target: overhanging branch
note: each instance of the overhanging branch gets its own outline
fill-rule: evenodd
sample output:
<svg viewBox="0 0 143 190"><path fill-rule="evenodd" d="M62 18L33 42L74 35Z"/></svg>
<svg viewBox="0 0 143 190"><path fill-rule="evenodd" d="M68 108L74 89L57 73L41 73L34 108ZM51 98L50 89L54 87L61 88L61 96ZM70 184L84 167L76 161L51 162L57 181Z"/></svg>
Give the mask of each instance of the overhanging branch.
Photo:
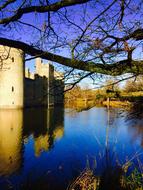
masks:
<svg viewBox="0 0 143 190"><path fill-rule="evenodd" d="M15 2L17 0L7 0L7 1L3 3L0 7L0 11L6 7L10 4Z"/></svg>
<svg viewBox="0 0 143 190"><path fill-rule="evenodd" d="M0 38L0 45L2 45L20 49L24 51L26 53L32 56L38 56L44 59L59 63L59 64L77 69L94 73L98 73L108 75L115 76L127 73L142 74L143 74L143 61L131 61L131 65L128 64L128 60L123 60L115 63L109 64L103 64L99 63L89 62L84 61L61 56L56 54L41 50L34 47L33 46L20 41L12 40L4 38Z"/></svg>
<svg viewBox="0 0 143 190"><path fill-rule="evenodd" d="M18 9L16 13L12 16L1 19L0 20L0 24L9 24L11 22L16 21L21 18L24 14L26 14L34 12L43 13L51 11L55 12L64 7L68 7L71 6L85 3L91 0L62 0L62 1L54 3L50 5L44 6L46 5L42 6L32 6Z"/></svg>

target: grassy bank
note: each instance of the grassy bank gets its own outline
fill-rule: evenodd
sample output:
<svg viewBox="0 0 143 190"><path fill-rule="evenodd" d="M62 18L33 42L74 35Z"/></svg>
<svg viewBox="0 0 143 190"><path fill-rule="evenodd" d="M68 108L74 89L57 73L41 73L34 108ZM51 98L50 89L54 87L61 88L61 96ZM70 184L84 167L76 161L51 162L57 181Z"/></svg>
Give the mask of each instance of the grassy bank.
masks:
<svg viewBox="0 0 143 190"><path fill-rule="evenodd" d="M104 106L116 107L119 108L117 107L121 108L125 108L133 106L132 105L132 103L128 101L121 101L117 100L119 101L115 100L110 100L112 101L107 102L109 101L103 101L102 104Z"/></svg>
<svg viewBox="0 0 143 190"><path fill-rule="evenodd" d="M91 100L87 101L89 100L86 101L82 99L78 100L80 99L76 100L75 100L71 102L65 104L65 108L74 108L78 111L88 110L89 109L95 106L98 107L104 106L109 107L107 106L113 107L117 107L122 108L131 107L132 105L132 103L128 101L123 101L117 100L113 99L115 100L110 100L110 102L109 102L106 100L99 101Z"/></svg>
<svg viewBox="0 0 143 190"><path fill-rule="evenodd" d="M133 92L135 93L131 93L125 94L127 93L123 93L118 97L110 97L106 95L102 96L104 95L97 96L93 98L88 99L82 98L78 98L68 101L65 102L65 107L68 108L73 108L79 111L87 110L95 106L107 106L119 108L131 108L135 103L139 102L143 102L143 97L141 92ZM110 98L110 102L109 100Z"/></svg>
<svg viewBox="0 0 143 190"><path fill-rule="evenodd" d="M95 106L96 105L94 100L86 100L83 98L77 98L76 100L70 101L65 103L65 108L73 108L77 110L79 112L85 110L87 110Z"/></svg>
<svg viewBox="0 0 143 190"><path fill-rule="evenodd" d="M104 173L103 175L99 176L95 176L92 170L88 169L81 173L79 177L71 184L67 190L109 190L143 190L142 177L143 174L141 173L136 169L134 169L130 175L128 175L122 170L123 169L118 167L118 168L110 170L110 171Z"/></svg>
<svg viewBox="0 0 143 190"><path fill-rule="evenodd" d="M88 167L71 183L67 189L68 190L116 190L143 190L143 165L139 159L140 158L136 158L138 161L138 166L133 164L134 163L130 161L126 161L124 164L120 164L118 160L117 160L115 164L114 164L108 160L107 165L103 164L104 166L102 171L100 175L96 175L96 167L95 169L91 169Z"/></svg>

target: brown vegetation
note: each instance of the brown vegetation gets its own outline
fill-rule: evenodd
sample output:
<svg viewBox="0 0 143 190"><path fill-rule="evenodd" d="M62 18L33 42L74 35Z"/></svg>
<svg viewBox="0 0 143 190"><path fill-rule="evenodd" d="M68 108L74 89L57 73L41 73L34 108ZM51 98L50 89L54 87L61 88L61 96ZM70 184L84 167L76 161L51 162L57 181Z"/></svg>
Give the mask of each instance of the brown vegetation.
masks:
<svg viewBox="0 0 143 190"><path fill-rule="evenodd" d="M131 79L126 82L125 86L121 89L117 83L116 85L116 81L110 80L105 83L105 87L95 90L87 89L83 89L78 86L76 86L71 90L66 92L65 95L65 104L66 106L87 109L91 107L101 105L105 106L109 106L109 102L111 107L129 107L133 106L134 103L139 102L137 101L142 102L143 98L143 77L141 76L140 76L136 78L136 80Z"/></svg>

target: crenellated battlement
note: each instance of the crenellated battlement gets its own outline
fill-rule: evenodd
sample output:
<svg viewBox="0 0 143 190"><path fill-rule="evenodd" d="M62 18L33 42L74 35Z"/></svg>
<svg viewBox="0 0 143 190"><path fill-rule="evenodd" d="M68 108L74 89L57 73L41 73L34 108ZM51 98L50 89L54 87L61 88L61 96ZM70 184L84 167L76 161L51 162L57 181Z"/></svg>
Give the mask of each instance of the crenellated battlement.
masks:
<svg viewBox="0 0 143 190"><path fill-rule="evenodd" d="M41 58L36 58L36 63L35 67L36 69L35 74L36 74L42 77L44 76L48 78L50 73L52 72L53 73L54 72L54 68L53 65L49 64L51 63L49 62L46 64L44 64Z"/></svg>
<svg viewBox="0 0 143 190"><path fill-rule="evenodd" d="M29 71L31 70L29 68L25 68L25 78L27 78L33 80L35 79L35 74Z"/></svg>

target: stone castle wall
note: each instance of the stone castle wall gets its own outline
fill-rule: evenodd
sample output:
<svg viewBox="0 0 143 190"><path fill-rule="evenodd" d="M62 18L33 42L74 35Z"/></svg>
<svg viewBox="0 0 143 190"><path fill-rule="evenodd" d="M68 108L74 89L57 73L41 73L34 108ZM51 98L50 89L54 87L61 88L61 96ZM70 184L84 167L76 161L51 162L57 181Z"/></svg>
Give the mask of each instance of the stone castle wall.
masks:
<svg viewBox="0 0 143 190"><path fill-rule="evenodd" d="M26 106L50 106L54 104L54 94L53 90L54 80L54 68L52 65L48 64L43 64L41 59L37 57L36 62L36 69L35 74L31 73L30 72L28 69L25 69L24 90L24 102Z"/></svg>
<svg viewBox="0 0 143 190"><path fill-rule="evenodd" d="M24 53L20 50L13 48L5 46L0 46L0 108L20 108L32 106L50 106L54 105L54 103L63 102L63 88L64 87L63 83L59 77L58 73L54 71L54 67L52 65L48 64L44 64L40 58L37 58L36 61L35 69L35 73L31 73L27 67L25 70L24 57ZM61 87L58 86L61 85Z"/></svg>
<svg viewBox="0 0 143 190"><path fill-rule="evenodd" d="M0 108L19 108L23 107L23 102L24 96L23 98L24 80L23 76L24 74L24 53L20 50L13 48L12 48L5 46L0 46Z"/></svg>

